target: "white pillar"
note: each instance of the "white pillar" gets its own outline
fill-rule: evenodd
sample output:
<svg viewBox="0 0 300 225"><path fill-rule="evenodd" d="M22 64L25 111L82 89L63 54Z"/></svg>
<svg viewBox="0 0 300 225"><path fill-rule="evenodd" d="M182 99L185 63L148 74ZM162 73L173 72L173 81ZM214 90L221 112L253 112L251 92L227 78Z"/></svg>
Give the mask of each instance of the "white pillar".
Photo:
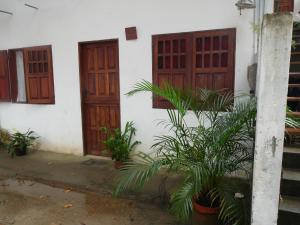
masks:
<svg viewBox="0 0 300 225"><path fill-rule="evenodd" d="M286 110L289 70L292 36L292 25L293 27L292 15L288 14L269 14L264 16L263 24L261 33L258 62L258 84L257 89L258 107L256 129L256 137L254 159L252 206L252 212L251 225L276 225L277 223L281 174L282 161Z"/></svg>
<svg viewBox="0 0 300 225"><path fill-rule="evenodd" d="M274 11L274 0L264 0L264 13L266 14L273 13Z"/></svg>
<svg viewBox="0 0 300 225"><path fill-rule="evenodd" d="M257 26L261 26L264 14L272 14L274 11L274 0L255 0L256 7L254 11L254 24ZM254 35L254 41L253 45L254 49L254 62L257 62L257 56L259 45L258 47L259 38L260 34L256 31L253 31Z"/></svg>

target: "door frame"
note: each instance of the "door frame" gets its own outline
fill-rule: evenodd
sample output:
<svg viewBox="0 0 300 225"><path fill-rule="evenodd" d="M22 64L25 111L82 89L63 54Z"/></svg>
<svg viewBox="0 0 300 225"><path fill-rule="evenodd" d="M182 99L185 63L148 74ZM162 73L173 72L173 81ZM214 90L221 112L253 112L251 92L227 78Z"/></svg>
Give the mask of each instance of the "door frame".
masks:
<svg viewBox="0 0 300 225"><path fill-rule="evenodd" d="M85 134L85 129L86 127L84 117L84 112L83 93L84 84L83 77L83 63L82 56L83 58L82 50L84 46L84 45L91 44L98 44L96 43L102 44L100 43L115 42L117 45L117 50L118 68L118 72L119 92L119 109L120 115L119 122L119 126L121 129L121 108L120 89L120 85L121 87L120 80L120 76L119 57L119 40L120 39L116 38L114 39L110 39L98 40L88 41L78 42L78 54L79 72L80 92L81 115L82 138L83 142L83 154L85 157L88 153L87 150L87 146ZM104 156L98 156L101 157L106 157Z"/></svg>

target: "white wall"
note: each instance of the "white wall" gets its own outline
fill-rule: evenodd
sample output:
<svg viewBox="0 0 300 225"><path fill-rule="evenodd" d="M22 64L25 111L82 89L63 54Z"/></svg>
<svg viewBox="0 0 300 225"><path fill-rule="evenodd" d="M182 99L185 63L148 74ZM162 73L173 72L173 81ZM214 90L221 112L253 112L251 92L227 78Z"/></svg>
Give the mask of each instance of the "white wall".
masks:
<svg viewBox="0 0 300 225"><path fill-rule="evenodd" d="M299 23L300 19L300 0L294 0L294 15L293 13L294 17L294 21L298 21Z"/></svg>
<svg viewBox="0 0 300 225"><path fill-rule="evenodd" d="M78 42L119 38L121 105L121 119L123 126L127 121L134 120L138 131L136 137L144 143L139 146L139 150L148 151L153 143L153 136L161 132L162 128L156 126L157 119L166 118L165 110L152 109L152 101L150 95L142 94L129 98L124 95L140 79L152 80L152 70L151 35L156 34L237 27L235 91L248 92L247 73L247 66L251 64L253 59L253 31L251 25L253 21L253 10L244 10L241 15L235 6L236 0L111 0L55 0L47 1L37 0L25 1L39 7L38 11L25 7L24 0L0 0L0 9L14 12L13 16L0 14L0 49L4 49L51 44L52 46L56 105L36 105L0 103L0 126L9 129L15 128L22 131L29 128L37 132L41 137L41 149L83 155L82 127L81 116L79 82L78 47ZM132 41L125 41L124 27L136 26L138 30L138 40Z"/></svg>

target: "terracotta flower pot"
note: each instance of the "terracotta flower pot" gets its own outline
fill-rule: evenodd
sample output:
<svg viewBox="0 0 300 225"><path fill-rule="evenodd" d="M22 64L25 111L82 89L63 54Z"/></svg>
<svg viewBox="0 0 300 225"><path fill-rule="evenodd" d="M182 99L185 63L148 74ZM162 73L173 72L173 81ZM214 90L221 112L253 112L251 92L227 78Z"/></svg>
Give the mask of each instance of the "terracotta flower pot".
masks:
<svg viewBox="0 0 300 225"><path fill-rule="evenodd" d="M193 198L193 206L195 211L200 214L206 214L213 215L211 214L215 215L218 214L219 210L219 207L212 208L210 207L204 206L196 202L195 198Z"/></svg>
<svg viewBox="0 0 300 225"><path fill-rule="evenodd" d="M121 161L115 161L114 164L115 169L119 169L123 166L123 162Z"/></svg>
<svg viewBox="0 0 300 225"><path fill-rule="evenodd" d="M192 224L195 225L204 225L202 224L209 225L218 225L218 217L219 209L218 207L214 208L208 207L200 204L196 202L196 199L193 199L193 205L195 213L193 214L192 221L193 221Z"/></svg>

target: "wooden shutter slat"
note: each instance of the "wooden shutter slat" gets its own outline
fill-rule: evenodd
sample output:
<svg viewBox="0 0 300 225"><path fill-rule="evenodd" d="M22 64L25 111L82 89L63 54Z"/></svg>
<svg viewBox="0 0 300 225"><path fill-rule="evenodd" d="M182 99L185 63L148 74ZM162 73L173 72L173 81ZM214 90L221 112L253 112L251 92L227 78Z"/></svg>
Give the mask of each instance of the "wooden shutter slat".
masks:
<svg viewBox="0 0 300 225"><path fill-rule="evenodd" d="M0 101L6 102L10 102L11 101L10 86L10 82L8 66L8 54L6 50L2 51L0 51Z"/></svg>
<svg viewBox="0 0 300 225"><path fill-rule="evenodd" d="M39 47L24 48L24 59L26 87L27 99L28 103L35 104L55 104L54 95L53 75L52 66L52 59L51 46L41 46Z"/></svg>

